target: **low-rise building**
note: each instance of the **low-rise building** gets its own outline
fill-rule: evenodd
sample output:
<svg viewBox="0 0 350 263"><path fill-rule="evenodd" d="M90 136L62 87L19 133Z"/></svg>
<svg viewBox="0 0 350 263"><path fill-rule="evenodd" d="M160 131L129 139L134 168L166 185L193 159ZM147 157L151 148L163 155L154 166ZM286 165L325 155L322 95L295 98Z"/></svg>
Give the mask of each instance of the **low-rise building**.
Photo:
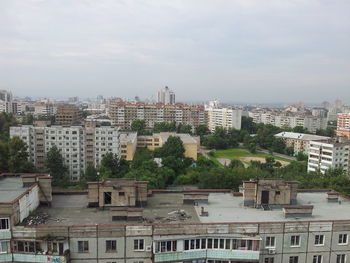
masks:
<svg viewBox="0 0 350 263"><path fill-rule="evenodd" d="M185 151L184 155L187 157L194 159L192 160L197 160L197 154L200 144L200 138L196 136L192 136L189 134L185 134L170 132L163 132L159 133L154 133L153 135L143 136L138 136L137 143L137 147L142 148L147 148L152 151L155 149L163 146L170 136L174 136L178 137L182 140Z"/></svg>
<svg viewBox="0 0 350 263"><path fill-rule="evenodd" d="M120 135L119 139L120 141L120 157L128 161L132 161L136 152L137 146L137 133L135 132L121 132Z"/></svg>
<svg viewBox="0 0 350 263"><path fill-rule="evenodd" d="M119 192L128 190L116 180L96 183L95 193L102 189L102 194L98 195L104 200L104 192L108 190L116 194L117 206L97 207L88 207L91 193L53 195L51 207L42 205L19 226L12 220L13 215L1 213L0 224L0 262L10 262L105 263L109 262L128 263L138 262L151 263L181 262L202 263L274 263L278 262L289 263L326 263L345 263L350 256L350 199L332 191L322 190L314 191L297 191L295 183L270 179L245 181L243 194L225 190L184 190L180 191L155 190L148 193L147 202L138 206L121 206ZM183 202L190 192L207 198L205 202ZM259 207L258 203L271 205L269 209ZM252 195L253 189L258 189L258 194ZM248 206L243 204L245 200L251 200ZM135 200L132 194L130 200ZM277 206L271 207L277 201Z"/></svg>
<svg viewBox="0 0 350 263"><path fill-rule="evenodd" d="M340 168L344 169L349 175L349 162L350 146L350 142L341 137L337 138L322 141L311 141L309 145L308 168L308 172L316 171L320 170L323 174L329 169Z"/></svg>
<svg viewBox="0 0 350 263"><path fill-rule="evenodd" d="M307 134L291 132L282 132L277 134L274 136L283 140L287 147L290 147L294 149L294 154L298 154L299 152L307 154L309 153L309 146L311 141L322 141L330 139L330 137L314 135L312 134Z"/></svg>

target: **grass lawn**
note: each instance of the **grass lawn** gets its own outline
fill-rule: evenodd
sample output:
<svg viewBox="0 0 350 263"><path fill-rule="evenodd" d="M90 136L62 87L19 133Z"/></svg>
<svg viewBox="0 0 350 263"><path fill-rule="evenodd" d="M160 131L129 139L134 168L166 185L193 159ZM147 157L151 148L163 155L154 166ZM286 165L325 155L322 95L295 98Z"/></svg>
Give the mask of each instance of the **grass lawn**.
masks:
<svg viewBox="0 0 350 263"><path fill-rule="evenodd" d="M232 148L234 149L219 150L215 151L215 157L218 158L236 159L238 159L241 157L262 157L260 158L272 157L278 160L289 162L291 162L291 160L284 158L268 154L260 152L258 152L254 154L250 153L248 150L241 148Z"/></svg>

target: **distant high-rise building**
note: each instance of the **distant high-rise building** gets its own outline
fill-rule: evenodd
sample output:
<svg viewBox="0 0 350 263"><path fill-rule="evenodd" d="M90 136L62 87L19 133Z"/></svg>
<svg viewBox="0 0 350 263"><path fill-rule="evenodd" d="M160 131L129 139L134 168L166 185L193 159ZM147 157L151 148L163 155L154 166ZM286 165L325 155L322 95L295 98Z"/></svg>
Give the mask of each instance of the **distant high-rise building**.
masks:
<svg viewBox="0 0 350 263"><path fill-rule="evenodd" d="M13 97L11 92L4 90L0 90L0 112L13 113L13 107L12 105L13 101Z"/></svg>
<svg viewBox="0 0 350 263"><path fill-rule="evenodd" d="M166 86L165 88L158 91L158 103L169 104L175 104L175 93L172 91Z"/></svg>

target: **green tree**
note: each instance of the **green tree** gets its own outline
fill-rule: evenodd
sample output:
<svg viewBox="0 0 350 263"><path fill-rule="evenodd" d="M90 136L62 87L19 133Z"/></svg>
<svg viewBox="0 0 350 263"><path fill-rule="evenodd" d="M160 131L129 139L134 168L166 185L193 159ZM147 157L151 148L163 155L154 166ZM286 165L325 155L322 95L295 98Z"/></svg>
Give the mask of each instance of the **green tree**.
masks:
<svg viewBox="0 0 350 263"><path fill-rule="evenodd" d="M161 122L157 123L154 123L154 125L153 132L157 133L162 132L175 132L177 130L176 127L176 122Z"/></svg>
<svg viewBox="0 0 350 263"><path fill-rule="evenodd" d="M98 173L96 169L93 164L88 164L88 165L85 170L85 172L81 174L80 178L80 182L79 183L82 188L87 188L87 183L90 182L95 182L99 180Z"/></svg>
<svg viewBox="0 0 350 263"><path fill-rule="evenodd" d="M146 130L146 121L144 120L134 120L131 125L131 130L134 131L138 132L139 135L141 135L145 134Z"/></svg>
<svg viewBox="0 0 350 263"><path fill-rule="evenodd" d="M48 152L46 158L45 165L48 171L52 177L53 178L52 183L54 186L65 187L69 184L69 179L68 168L64 165L64 161L62 156L60 152L56 146L53 146Z"/></svg>
<svg viewBox="0 0 350 263"><path fill-rule="evenodd" d="M124 176L129 170L129 162L123 159L121 159L116 155L110 152L107 152L103 157L100 163L99 170L101 178L120 178Z"/></svg>
<svg viewBox="0 0 350 263"><path fill-rule="evenodd" d="M4 113L6 112L1 112L0 115L0 139L4 140L8 140L9 136L9 130L11 126L15 126L17 123L16 119L12 114Z"/></svg>
<svg viewBox="0 0 350 263"><path fill-rule="evenodd" d="M184 148L182 140L181 141L180 137L174 136L169 136L167 140L163 145L162 147L156 149L154 153L156 157L160 157L162 158L171 156L175 158L184 158L185 149Z"/></svg>
<svg viewBox="0 0 350 263"><path fill-rule="evenodd" d="M8 171L13 173L28 172L34 172L35 170L34 166L28 159L27 145L18 137L12 137L8 142Z"/></svg>
<svg viewBox="0 0 350 263"><path fill-rule="evenodd" d="M233 159L228 166L229 168L244 167L243 163L239 160L235 159Z"/></svg>
<svg viewBox="0 0 350 263"><path fill-rule="evenodd" d="M195 128L195 133L197 136L201 136L201 137L210 133L210 132L207 126L205 125L200 125Z"/></svg>
<svg viewBox="0 0 350 263"><path fill-rule="evenodd" d="M182 124L180 123L177 128L177 132L180 133L192 134L192 126L187 124Z"/></svg>

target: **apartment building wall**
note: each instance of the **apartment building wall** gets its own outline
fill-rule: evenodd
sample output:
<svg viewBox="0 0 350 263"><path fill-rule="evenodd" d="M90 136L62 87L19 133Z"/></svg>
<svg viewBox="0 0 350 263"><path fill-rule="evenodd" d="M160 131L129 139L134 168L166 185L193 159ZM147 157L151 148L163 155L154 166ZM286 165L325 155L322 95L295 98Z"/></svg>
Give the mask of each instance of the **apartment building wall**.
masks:
<svg viewBox="0 0 350 263"><path fill-rule="evenodd" d="M298 114L291 114L272 112L249 112L249 116L253 118L253 122L258 123L270 124L282 128L293 128L297 126L301 126L308 129L310 132L315 133L317 129L327 129L327 117L321 117L313 116Z"/></svg>
<svg viewBox="0 0 350 263"><path fill-rule="evenodd" d="M55 120L56 124L61 125L67 125L67 126L80 124L82 121L82 112L77 106L71 105L62 105L57 107L57 111L55 116Z"/></svg>
<svg viewBox="0 0 350 263"><path fill-rule="evenodd" d="M298 257L298 263L306 263L313 262L314 256L322 256L322 263L335 263L338 255L346 255L349 259L349 242L343 244L339 243L339 235L347 234L347 242L350 234L349 221L337 221L317 222L302 221L298 222L284 222L201 224L162 224L140 225L109 225L58 227L37 227L32 228L14 227L12 240L32 240L41 243L41 247L45 250L48 242L40 238L50 233L52 238L59 236L63 239L64 249L70 251L70 259L72 263L81 262L132 262L141 261L145 263L202 260L210 259L214 254L216 260L230 260L234 262L259 262L266 263L265 259L271 258L276 262L283 262L290 263L290 257ZM253 249L237 250L232 250L232 241L228 248L204 249L191 249L185 250L185 241L208 240L221 240L226 244L227 240L251 240L259 245ZM177 244L175 251L157 251L158 243L162 241L172 241ZM106 251L106 241L116 241L116 249L112 251ZM89 248L85 251L79 251L79 242L87 242ZM13 255L23 262L28 262L23 255L13 250ZM292 236L299 239L298 244L292 244ZM322 236L323 243L316 245L318 237ZM5 257L0 257L0 262L6 262ZM142 239L142 248L135 246L140 244ZM51 255L42 255L44 259ZM27 259L31 253L27 253Z"/></svg>
<svg viewBox="0 0 350 263"><path fill-rule="evenodd" d="M40 127L28 125L26 126L10 127L10 137L19 136L28 146L29 159L36 167L40 171L45 171L45 160L47 152L55 145L61 153L64 160L64 164L68 167L71 181L75 181L79 180L81 172L85 170L88 164L95 166L99 164L105 154L110 152L119 156L119 129L112 126L91 127L77 126L56 126Z"/></svg>
<svg viewBox="0 0 350 263"><path fill-rule="evenodd" d="M324 174L328 169L333 168L342 168L349 173L349 150L350 146L348 141L343 143L327 141L328 142L319 142L311 141L309 148L308 168L308 172L320 170Z"/></svg>
<svg viewBox="0 0 350 263"><path fill-rule="evenodd" d="M241 128L242 110L238 109L220 108L207 108L208 127L211 132L215 131L216 127L221 127L226 129L230 129L232 128L240 130Z"/></svg>
<svg viewBox="0 0 350 263"><path fill-rule="evenodd" d="M348 138L349 140L350 138L350 113L339 113L337 116L337 132L336 130L337 136L343 136Z"/></svg>
<svg viewBox="0 0 350 263"><path fill-rule="evenodd" d="M109 116L112 121L112 124L118 126L125 128L130 128L132 122L136 120L145 120L147 127L152 128L155 123L164 122L173 122L185 124L188 124L194 127L202 124L206 125L206 114L203 107L199 106L197 107L193 107L183 104L167 105L159 103L158 104L132 103L119 102L115 104L111 104L109 108Z"/></svg>

